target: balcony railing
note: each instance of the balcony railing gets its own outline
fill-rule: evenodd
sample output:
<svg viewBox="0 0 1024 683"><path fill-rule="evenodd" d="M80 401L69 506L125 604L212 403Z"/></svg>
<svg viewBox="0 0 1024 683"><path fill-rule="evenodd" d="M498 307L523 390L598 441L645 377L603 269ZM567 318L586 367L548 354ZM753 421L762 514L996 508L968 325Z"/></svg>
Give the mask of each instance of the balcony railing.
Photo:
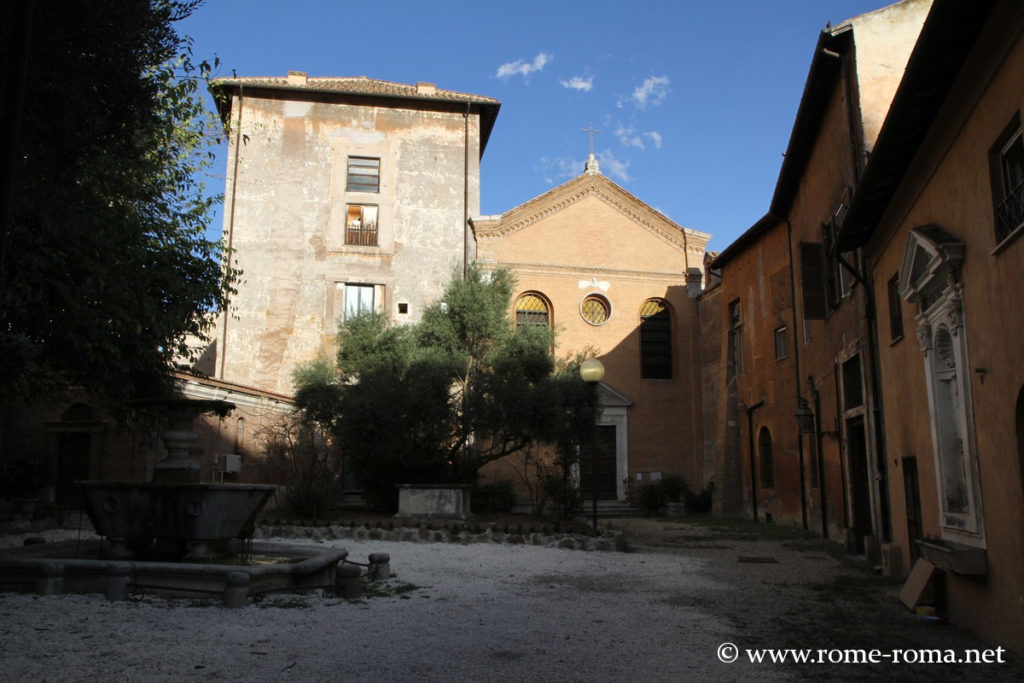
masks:
<svg viewBox="0 0 1024 683"><path fill-rule="evenodd" d="M377 230L375 225L371 226L360 226L348 225L345 231L345 244L349 246L377 246Z"/></svg>
<svg viewBox="0 0 1024 683"><path fill-rule="evenodd" d="M1008 237L1024 222L1024 181L1009 192L1002 202L996 208L996 232L997 242L1001 242Z"/></svg>

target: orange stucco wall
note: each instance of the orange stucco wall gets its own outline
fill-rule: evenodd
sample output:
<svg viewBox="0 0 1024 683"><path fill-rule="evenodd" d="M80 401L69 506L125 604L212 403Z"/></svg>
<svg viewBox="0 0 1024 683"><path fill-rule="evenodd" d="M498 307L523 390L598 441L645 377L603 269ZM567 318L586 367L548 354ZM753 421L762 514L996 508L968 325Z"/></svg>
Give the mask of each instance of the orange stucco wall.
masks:
<svg viewBox="0 0 1024 683"><path fill-rule="evenodd" d="M1024 542L1024 493L1019 426L1015 412L1024 384L1024 318L1019 313L1019 295L1024 279L1024 240L1011 238L1001 245L996 243L988 152L1013 116L1024 108L1024 24L1018 11L1014 16L994 18L948 98L947 103L869 247L880 320L887 321L891 311L885 294L887 282L901 269L910 229L934 223L967 245L961 275L970 390L984 530L983 538L989 573L986 582L949 574L945 575L951 618L1024 652ZM893 538L909 568L911 553L903 472L897 467L903 457L917 457L923 530L925 537L943 537L922 346L916 337L916 306L901 302L904 338L893 340L885 324L880 333L880 360L886 404L886 434L892 466Z"/></svg>

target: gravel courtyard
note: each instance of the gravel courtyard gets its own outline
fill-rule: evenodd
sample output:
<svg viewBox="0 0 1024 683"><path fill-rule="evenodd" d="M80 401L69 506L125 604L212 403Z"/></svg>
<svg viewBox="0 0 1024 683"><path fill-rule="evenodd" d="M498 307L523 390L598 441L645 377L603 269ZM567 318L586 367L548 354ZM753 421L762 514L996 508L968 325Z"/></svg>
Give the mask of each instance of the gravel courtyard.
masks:
<svg viewBox="0 0 1024 683"><path fill-rule="evenodd" d="M995 647L954 626L922 623L896 600L899 584L883 580L829 544L775 527L623 518L610 523L625 533L633 552L591 552L520 545L327 541L347 548L356 562L373 552L389 552L394 577L355 602L312 595L271 597L243 609L231 610L206 602L139 596L114 604L95 596L0 595L0 681L179 681L184 680L295 681L637 681L842 679L857 680L882 676L890 680L1024 680L1020 658L1006 652L1006 664L752 664L744 652L754 648L849 649L939 648L957 650ZM728 665L718 658L725 642L739 647L739 660ZM0 545L20 545L22 537L9 535Z"/></svg>

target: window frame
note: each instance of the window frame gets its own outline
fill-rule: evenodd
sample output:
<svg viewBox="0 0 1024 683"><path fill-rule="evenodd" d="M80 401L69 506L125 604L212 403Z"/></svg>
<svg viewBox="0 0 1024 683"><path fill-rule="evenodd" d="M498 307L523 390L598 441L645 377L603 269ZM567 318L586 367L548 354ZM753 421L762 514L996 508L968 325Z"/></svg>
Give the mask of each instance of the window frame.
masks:
<svg viewBox="0 0 1024 683"><path fill-rule="evenodd" d="M380 172L381 168L380 157L374 157L355 155L349 155L347 159L346 192L372 193L377 194L380 190ZM354 172L354 169L365 169L374 169L373 173L364 173ZM358 163L360 162L376 162L375 165ZM362 179L374 178L373 183Z"/></svg>
<svg viewBox="0 0 1024 683"><path fill-rule="evenodd" d="M543 327L550 328L552 324L552 307L548 298L539 292L533 291L525 291L516 298L513 308L516 328L531 326ZM521 303L530 298L535 299L543 305L544 309L543 313L544 321L542 323L530 318L538 318L541 316L520 316L521 313L529 314L539 312L535 309L529 310L520 308Z"/></svg>
<svg viewBox="0 0 1024 683"><path fill-rule="evenodd" d="M342 318L343 322L347 322L350 318L365 312L374 312L379 310L378 286L373 284L362 282L346 282L343 289L344 295L342 306ZM355 310L351 310L351 293L356 292L360 292L360 303L355 305ZM369 308L365 308L362 304L362 294L369 290L371 298L371 303Z"/></svg>
<svg viewBox="0 0 1024 683"><path fill-rule="evenodd" d="M641 375L642 379L669 380L673 379L673 341L672 330L673 318L668 302L660 298L649 298L642 304L640 312L640 347ZM658 305L660 309L648 315L643 315L649 305Z"/></svg>
<svg viewBox="0 0 1024 683"><path fill-rule="evenodd" d="M788 327L784 324L774 329L775 355L775 360L780 361L786 359L788 355L788 348L786 333Z"/></svg>
<svg viewBox="0 0 1024 683"><path fill-rule="evenodd" d="M993 203L993 227L997 251L1024 232L1024 128L1021 123L1019 110L1013 116L989 151L990 165L990 180ZM1016 152L1019 156L1017 173L1021 176L1011 188L1006 162L1010 152ZM1004 224L1008 212L1004 209L1012 200L1016 206L1014 220L1016 224Z"/></svg>
<svg viewBox="0 0 1024 683"><path fill-rule="evenodd" d="M728 324L729 322L727 353L727 379L731 379L745 371L743 358L744 354L742 309L741 300L737 298L728 303Z"/></svg>
<svg viewBox="0 0 1024 683"><path fill-rule="evenodd" d="M376 204L350 202L345 204L344 246L375 247L379 246L379 225L380 207ZM366 227L365 209L372 209L376 217L371 228ZM358 208L360 226L353 227L350 221L352 214L352 210Z"/></svg>
<svg viewBox="0 0 1024 683"><path fill-rule="evenodd" d="M902 299L899 294L899 274L897 271L887 283L889 305L890 339L890 343L895 343L903 339L905 334L905 329L902 311Z"/></svg>
<svg viewBox="0 0 1024 683"><path fill-rule="evenodd" d="M601 294L591 292L585 295L580 301L579 311L581 316L585 322L593 326L597 327L605 325L612 317L613 312L611 304L608 298ZM601 320L595 320L588 317L587 310L587 304L591 301L599 302L605 313L605 317Z"/></svg>

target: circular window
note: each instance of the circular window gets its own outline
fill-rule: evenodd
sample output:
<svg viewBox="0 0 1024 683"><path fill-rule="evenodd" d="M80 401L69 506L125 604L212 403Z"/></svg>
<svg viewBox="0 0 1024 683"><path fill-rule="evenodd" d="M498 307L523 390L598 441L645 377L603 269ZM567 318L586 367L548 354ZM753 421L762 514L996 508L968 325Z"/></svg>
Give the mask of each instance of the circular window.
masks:
<svg viewBox="0 0 1024 683"><path fill-rule="evenodd" d="M580 306L580 312L585 321L593 325L602 325L607 322L611 314L611 306L608 300L604 297L598 294L590 294L583 299Z"/></svg>

